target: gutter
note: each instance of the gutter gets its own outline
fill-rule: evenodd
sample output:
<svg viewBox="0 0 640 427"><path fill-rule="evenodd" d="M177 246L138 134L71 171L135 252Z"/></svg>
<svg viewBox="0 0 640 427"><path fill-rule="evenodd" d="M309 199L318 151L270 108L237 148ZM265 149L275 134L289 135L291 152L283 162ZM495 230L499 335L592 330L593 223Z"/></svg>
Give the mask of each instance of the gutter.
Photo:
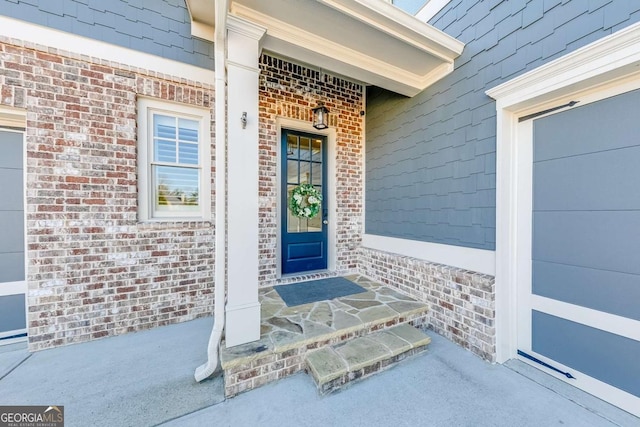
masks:
<svg viewBox="0 0 640 427"><path fill-rule="evenodd" d="M214 324L209 340L207 350L207 362L196 369L194 375L196 381L200 382L213 375L219 365L219 348L224 328L225 318L226 286L226 136L227 132L226 125L226 24L229 0L215 0L215 33L214 41L215 57L215 136L216 142L215 153L216 157L215 162L216 171L215 180L215 259Z"/></svg>

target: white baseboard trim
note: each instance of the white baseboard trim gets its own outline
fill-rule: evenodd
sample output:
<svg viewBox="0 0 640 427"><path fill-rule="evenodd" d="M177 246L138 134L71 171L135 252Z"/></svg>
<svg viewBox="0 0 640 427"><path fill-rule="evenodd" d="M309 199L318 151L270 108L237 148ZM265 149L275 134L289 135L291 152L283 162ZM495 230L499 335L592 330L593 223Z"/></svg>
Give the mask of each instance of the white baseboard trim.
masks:
<svg viewBox="0 0 640 427"><path fill-rule="evenodd" d="M494 276L495 274L495 251L426 242L382 236L365 234L362 243L363 247L397 254L411 257L430 262L447 265Z"/></svg>

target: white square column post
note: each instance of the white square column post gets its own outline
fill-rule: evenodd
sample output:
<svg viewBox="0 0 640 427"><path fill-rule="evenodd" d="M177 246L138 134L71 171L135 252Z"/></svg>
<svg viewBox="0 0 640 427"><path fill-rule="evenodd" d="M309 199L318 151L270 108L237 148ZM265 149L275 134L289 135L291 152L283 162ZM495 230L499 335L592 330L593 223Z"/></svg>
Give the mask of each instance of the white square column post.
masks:
<svg viewBox="0 0 640 427"><path fill-rule="evenodd" d="M260 41L267 30L237 17L229 16L227 24L228 35L227 84L228 114L227 119L228 139L227 188L228 212L227 216L228 232L228 289L226 311L226 346L231 347L260 339L260 304L258 298L258 277L259 255L258 249L259 227L258 209L259 205L258 182L259 153L258 110Z"/></svg>

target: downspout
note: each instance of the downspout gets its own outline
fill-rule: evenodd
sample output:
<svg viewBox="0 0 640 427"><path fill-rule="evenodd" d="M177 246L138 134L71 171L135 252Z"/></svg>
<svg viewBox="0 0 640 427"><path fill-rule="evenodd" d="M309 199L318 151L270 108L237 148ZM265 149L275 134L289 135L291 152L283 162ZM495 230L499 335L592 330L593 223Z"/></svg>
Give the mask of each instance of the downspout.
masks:
<svg viewBox="0 0 640 427"><path fill-rule="evenodd" d="M214 325L209 340L207 351L207 362L196 369L194 376L196 381L200 382L210 377L217 370L219 359L219 348L224 327L225 317L226 283L226 25L228 6L228 0L215 0L215 35L214 39L215 59L215 133L216 143L215 152L216 156L215 163L216 168L215 183L216 194L215 199L215 260Z"/></svg>

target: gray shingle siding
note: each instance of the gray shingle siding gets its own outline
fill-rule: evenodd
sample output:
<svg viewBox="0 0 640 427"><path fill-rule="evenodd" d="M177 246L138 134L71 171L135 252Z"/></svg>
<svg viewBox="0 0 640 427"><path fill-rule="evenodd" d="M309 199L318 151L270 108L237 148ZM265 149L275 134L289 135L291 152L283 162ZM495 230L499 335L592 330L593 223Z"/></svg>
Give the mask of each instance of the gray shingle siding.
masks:
<svg viewBox="0 0 640 427"><path fill-rule="evenodd" d="M463 54L456 60L454 72L413 98L405 98L377 88L369 88L367 98L366 135L366 208L365 231L371 234L491 250L495 249L496 118L494 101L485 95L484 91L640 20L640 3L636 0L490 0L453 0L429 23L466 44Z"/></svg>
<svg viewBox="0 0 640 427"><path fill-rule="evenodd" d="M190 17L184 0L0 0L0 14L22 20L146 53L209 69L214 68L214 53L213 44L191 37Z"/></svg>

